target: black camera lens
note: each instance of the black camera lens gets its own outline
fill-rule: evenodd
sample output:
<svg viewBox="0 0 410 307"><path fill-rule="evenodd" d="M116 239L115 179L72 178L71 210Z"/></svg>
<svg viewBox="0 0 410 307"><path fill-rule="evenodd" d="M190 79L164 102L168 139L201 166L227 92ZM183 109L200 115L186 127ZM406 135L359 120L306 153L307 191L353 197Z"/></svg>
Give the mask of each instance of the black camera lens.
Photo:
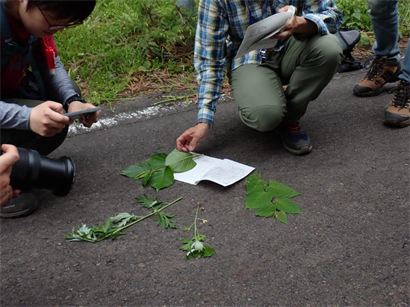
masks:
<svg viewBox="0 0 410 307"><path fill-rule="evenodd" d="M20 156L18 162L13 165L10 180L10 185L15 189L19 189L25 191L30 190L34 188L51 190L54 195L59 196L66 196L70 191L75 180L75 165L73 160L68 157L64 157L54 160L40 155L37 151L29 149L18 148L18 152Z"/></svg>

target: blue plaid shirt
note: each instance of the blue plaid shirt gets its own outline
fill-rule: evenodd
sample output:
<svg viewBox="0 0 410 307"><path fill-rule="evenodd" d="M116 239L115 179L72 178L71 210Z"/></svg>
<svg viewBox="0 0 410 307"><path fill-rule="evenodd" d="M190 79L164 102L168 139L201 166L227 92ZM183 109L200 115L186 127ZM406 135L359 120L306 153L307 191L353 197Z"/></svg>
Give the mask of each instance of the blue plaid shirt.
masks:
<svg viewBox="0 0 410 307"><path fill-rule="evenodd" d="M197 74L198 86L197 92L198 98L198 111L197 121L213 125L217 102L219 98L225 75L225 66L233 70L244 64L260 64L263 60L258 50L252 51L240 58L234 58L244 37L248 26L274 14L281 8L287 5L297 6L297 0L200 0L195 42L194 63ZM337 32L342 22L342 17L333 0L305 0L302 16L317 25L319 36ZM278 43L275 50L279 51L284 45L284 41Z"/></svg>

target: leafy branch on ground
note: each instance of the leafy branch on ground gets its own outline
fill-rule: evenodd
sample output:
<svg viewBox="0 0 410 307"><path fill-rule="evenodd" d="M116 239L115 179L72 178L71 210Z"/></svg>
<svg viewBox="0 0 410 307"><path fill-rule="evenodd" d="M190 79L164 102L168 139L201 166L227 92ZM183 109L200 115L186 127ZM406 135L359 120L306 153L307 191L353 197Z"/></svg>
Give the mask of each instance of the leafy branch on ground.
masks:
<svg viewBox="0 0 410 307"><path fill-rule="evenodd" d="M198 218L198 214L200 207L198 203L194 221L190 226L183 229L185 231L189 231L194 226L194 231L193 236L191 240L184 238L182 240L183 245L180 249L187 252L186 259L188 260L192 258L211 257L215 253L215 249L212 248L208 245L204 245L203 241L206 239L206 235L201 235L198 230L197 223L198 220L203 220L201 221L206 222L206 220L200 219Z"/></svg>
<svg viewBox="0 0 410 307"><path fill-rule="evenodd" d="M182 199L182 196L167 204L160 202L157 198L151 199L144 195L144 197L137 198L138 202L143 204L144 207L153 209L151 213L141 217L128 213L120 213L113 217L109 217L104 224L100 223L96 226L92 226L90 227L85 224L83 224L69 234L63 235L66 239L72 242L87 242L96 243L109 238L114 239L120 236L125 235L122 231L152 216L157 215L158 217L158 225L162 225L165 229L170 228L176 228L175 223L172 219L175 215L163 212L167 208L171 206Z"/></svg>
<svg viewBox="0 0 410 307"><path fill-rule="evenodd" d="M121 172L121 175L137 180L141 179L144 186L148 185L154 188L158 191L164 188L171 186L174 182L174 173L178 173L185 172L195 167L196 162L192 159L200 155L189 153L180 152L175 148L169 155L162 153L155 154L145 161L131 166Z"/></svg>
<svg viewBox="0 0 410 307"><path fill-rule="evenodd" d="M302 214L302 213L299 207L294 201L290 199L301 194L291 188L277 181L270 180L269 183L261 179L259 174L256 173L246 178L247 195L245 201L246 209L256 209L255 215L265 217L265 218L274 217L282 223L287 224L287 214Z"/></svg>

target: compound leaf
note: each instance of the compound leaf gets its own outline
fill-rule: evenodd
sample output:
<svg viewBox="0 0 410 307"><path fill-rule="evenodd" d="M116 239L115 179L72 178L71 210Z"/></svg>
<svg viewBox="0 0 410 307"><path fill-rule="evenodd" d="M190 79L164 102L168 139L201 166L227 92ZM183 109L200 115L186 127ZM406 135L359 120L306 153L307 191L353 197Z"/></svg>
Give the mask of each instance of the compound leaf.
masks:
<svg viewBox="0 0 410 307"><path fill-rule="evenodd" d="M269 183L269 189L272 189L273 195L276 197L293 197L301 194L291 188L277 181L270 180Z"/></svg>
<svg viewBox="0 0 410 307"><path fill-rule="evenodd" d="M166 229L171 228L175 229L176 227L175 221L171 219L177 215L173 214L172 214L164 212L160 212L156 215L158 215L158 220L157 218L158 226L161 225Z"/></svg>
<svg viewBox="0 0 410 307"><path fill-rule="evenodd" d="M302 214L302 213L298 205L292 200L287 198L281 198L275 199L274 204L277 206L278 210L282 211L286 213L293 214Z"/></svg>
<svg viewBox="0 0 410 307"><path fill-rule="evenodd" d="M275 214L275 218L276 216L277 220L285 224L287 224L287 216L285 212L283 211L276 211Z"/></svg>
<svg viewBox="0 0 410 307"><path fill-rule="evenodd" d="M175 149L166 157L165 164L165 165L170 167L175 173L185 172L189 170L190 170L196 166L196 162L192 161L195 156L195 155L191 153L187 153L181 152L176 149Z"/></svg>
<svg viewBox="0 0 410 307"><path fill-rule="evenodd" d="M245 200L246 208L247 209L256 209L270 204L272 200L273 196L273 192L268 190L266 192L265 189L261 186L257 186L251 190L247 195Z"/></svg>
<svg viewBox="0 0 410 307"><path fill-rule="evenodd" d="M167 167L164 169L159 170L152 175L149 180L149 185L154 188L158 190L171 186L174 182L174 174L171 168Z"/></svg>
<svg viewBox="0 0 410 307"><path fill-rule="evenodd" d="M162 202L158 201L157 198L150 198L145 194L142 196L135 199L146 208L152 208L154 207L162 204Z"/></svg>

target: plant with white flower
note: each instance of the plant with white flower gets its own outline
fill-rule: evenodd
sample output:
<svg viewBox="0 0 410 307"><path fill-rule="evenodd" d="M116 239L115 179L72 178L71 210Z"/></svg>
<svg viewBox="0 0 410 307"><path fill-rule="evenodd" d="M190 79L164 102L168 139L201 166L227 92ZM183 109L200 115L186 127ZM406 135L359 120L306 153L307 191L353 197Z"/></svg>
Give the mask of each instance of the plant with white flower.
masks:
<svg viewBox="0 0 410 307"><path fill-rule="evenodd" d="M212 248L208 245L204 245L203 241L205 240L206 236L199 234L197 223L198 220L202 221L204 225L208 220L199 219L198 216L199 209L199 205L198 205L194 221L192 225L183 229L185 231L189 231L194 226L194 232L193 236L191 240L184 238L182 240L183 246L179 249L187 251L186 258L187 260L192 258L211 257L215 253L215 249Z"/></svg>

